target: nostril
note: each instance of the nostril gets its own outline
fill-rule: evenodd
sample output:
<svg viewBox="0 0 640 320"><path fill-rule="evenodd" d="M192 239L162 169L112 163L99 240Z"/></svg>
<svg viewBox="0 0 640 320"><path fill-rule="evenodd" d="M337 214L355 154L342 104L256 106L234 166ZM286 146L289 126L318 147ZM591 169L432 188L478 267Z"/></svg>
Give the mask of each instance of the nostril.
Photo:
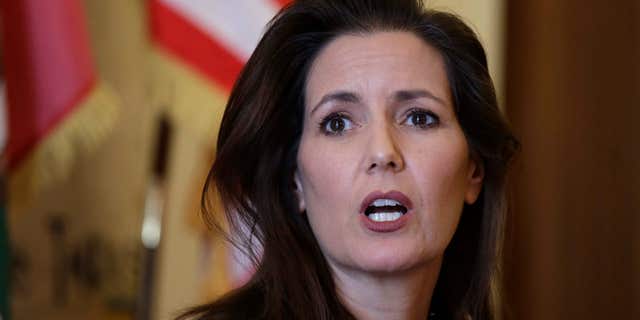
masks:
<svg viewBox="0 0 640 320"><path fill-rule="evenodd" d="M378 168L379 166L381 170L389 169L394 170L395 170L398 168L398 164L394 161L386 161L388 162L381 163L375 162L371 163L369 167L368 166L368 171L371 171Z"/></svg>
<svg viewBox="0 0 640 320"><path fill-rule="evenodd" d="M385 171L387 170L396 171L400 170L404 167L404 163L402 158L400 154L394 151L393 152L385 152L373 153L368 160L369 160L369 165L366 170L371 172L379 170Z"/></svg>

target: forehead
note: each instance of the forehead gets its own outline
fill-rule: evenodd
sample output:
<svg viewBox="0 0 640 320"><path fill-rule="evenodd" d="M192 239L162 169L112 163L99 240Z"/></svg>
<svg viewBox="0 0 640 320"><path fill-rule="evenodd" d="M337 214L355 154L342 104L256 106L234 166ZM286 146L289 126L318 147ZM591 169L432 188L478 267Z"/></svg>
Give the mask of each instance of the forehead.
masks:
<svg viewBox="0 0 640 320"><path fill-rule="evenodd" d="M449 94L449 87L443 59L441 55L437 50L415 35L409 32L377 32L369 34L355 34L341 35L329 43L317 56L310 69L307 79L305 101L307 106L316 102L325 94L334 91L342 90L351 91L364 96L388 96L399 90L416 89L426 89L446 101L450 101Z"/></svg>

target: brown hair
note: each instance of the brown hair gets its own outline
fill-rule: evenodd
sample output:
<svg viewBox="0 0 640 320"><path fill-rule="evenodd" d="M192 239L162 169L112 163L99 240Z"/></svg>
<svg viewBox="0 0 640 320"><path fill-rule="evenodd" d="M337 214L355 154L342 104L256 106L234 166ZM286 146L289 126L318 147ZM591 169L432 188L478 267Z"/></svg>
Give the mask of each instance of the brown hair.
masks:
<svg viewBox="0 0 640 320"><path fill-rule="evenodd" d="M300 0L286 6L270 23L267 30L234 86L223 117L218 138L216 159L207 179L203 195L203 212L208 222L217 227L212 202L214 189L218 192L232 230L242 224L250 227L251 232L233 243L251 255L256 263L256 272L248 283L210 304L197 307L186 312L179 318L216 319L349 319L354 318L337 297L331 272L304 215L298 214L293 182L297 151L303 125L305 83L309 68L321 48L341 34L383 31L404 31L413 33L438 50L444 58L456 114L473 154L483 162L485 173L483 187L478 202L464 207L460 223L451 243L446 250L441 270L431 303L431 309L442 319L460 319L469 315L474 319L493 319L491 292L498 264L506 204L504 193L507 168L518 144L498 108L494 88L488 72L485 52L473 31L454 15L422 8L422 0ZM265 251L259 257L247 244L259 242Z"/></svg>

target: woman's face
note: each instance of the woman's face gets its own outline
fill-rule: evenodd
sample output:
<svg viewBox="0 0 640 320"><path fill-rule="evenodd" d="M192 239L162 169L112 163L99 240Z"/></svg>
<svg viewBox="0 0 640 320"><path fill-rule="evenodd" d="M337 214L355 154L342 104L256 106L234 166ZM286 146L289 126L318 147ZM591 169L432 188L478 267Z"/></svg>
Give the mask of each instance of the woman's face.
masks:
<svg viewBox="0 0 640 320"><path fill-rule="evenodd" d="M343 35L330 42L318 55L309 72L306 86L304 126L297 158L298 168L295 175L301 209L306 211L310 225L328 262L334 270L386 273L407 270L439 261L457 226L464 202L473 203L480 192L483 176L481 167L472 160L465 137L455 115L443 59L438 51L411 33L403 32L379 32L366 35Z"/></svg>

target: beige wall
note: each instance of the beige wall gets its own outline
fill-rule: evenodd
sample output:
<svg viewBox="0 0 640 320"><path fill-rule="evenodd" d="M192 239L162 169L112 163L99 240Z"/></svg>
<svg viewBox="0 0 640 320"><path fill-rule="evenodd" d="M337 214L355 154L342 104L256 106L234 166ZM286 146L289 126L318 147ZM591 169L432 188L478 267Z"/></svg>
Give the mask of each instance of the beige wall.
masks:
<svg viewBox="0 0 640 320"><path fill-rule="evenodd" d="M487 54L490 72L492 76L502 108L504 108L504 74L505 64L504 60L505 24L505 0L424 0L427 6L435 9L453 12L457 14L476 31L486 50Z"/></svg>

